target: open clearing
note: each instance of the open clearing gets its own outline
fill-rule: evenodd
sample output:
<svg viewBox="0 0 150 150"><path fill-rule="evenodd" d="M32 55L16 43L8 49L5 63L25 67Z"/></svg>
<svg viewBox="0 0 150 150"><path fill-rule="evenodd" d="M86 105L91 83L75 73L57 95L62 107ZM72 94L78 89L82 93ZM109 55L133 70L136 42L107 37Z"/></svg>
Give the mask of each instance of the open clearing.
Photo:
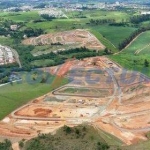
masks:
<svg viewBox="0 0 150 150"><path fill-rule="evenodd" d="M127 27L117 26L103 25L99 25L101 26L97 26L93 27L93 29L101 33L101 34L118 48L119 44L124 40L130 36L136 29L137 28L131 27Z"/></svg>
<svg viewBox="0 0 150 150"><path fill-rule="evenodd" d="M148 45L150 44L150 31L147 31L145 32L138 37L126 50L125 48L125 52L127 52L131 53L136 54L136 51L140 50L141 49L143 50L141 51L145 51L149 52L147 50L149 49ZM141 54L139 53L137 53L137 54Z"/></svg>
<svg viewBox="0 0 150 150"><path fill-rule="evenodd" d="M150 62L150 31L147 31L143 33L134 41L125 49L120 53L119 54L110 56L110 58L117 62L124 67L131 70L135 70L143 73L149 76L150 76L150 69L149 67L145 67L144 64L145 59Z"/></svg>
<svg viewBox="0 0 150 150"><path fill-rule="evenodd" d="M42 35L38 37L26 39L23 42L23 44L30 45L40 46L43 45L49 45L53 46L51 48L50 46L48 50L44 52L45 51L37 51L37 53L34 53L34 56L40 55L44 53L48 53L51 51L55 52L60 51L62 51L68 49L81 47L85 47L89 49L96 50L102 50L106 47L105 46L101 44L97 38L89 32L85 30L81 30L77 29L79 30L75 30L69 31L56 33L52 34L48 34Z"/></svg>
<svg viewBox="0 0 150 150"><path fill-rule="evenodd" d="M92 57L81 60L69 60L62 65L41 69L44 71L56 75L57 77L53 79L51 86L53 89L62 81L62 77L68 78L70 82L69 83L50 92L38 98L33 98L33 100L12 112L0 122L0 127L1 135L9 137L11 139L16 138L21 138L30 139L37 136L40 133L46 133L53 132L65 125L72 127L84 123L89 124L101 132L102 130L106 133L113 134L111 135L117 137L124 143L130 145L142 140L146 141L147 139L146 135L150 130L148 115L150 108L150 79L144 75L137 72L126 71L122 68L105 57ZM121 145L119 141L117 145Z"/></svg>
<svg viewBox="0 0 150 150"><path fill-rule="evenodd" d="M50 82L46 84L42 83L34 83L34 84L29 81L26 80L27 74L28 73L23 73L23 77L24 76L26 77L22 80L24 81L19 81L15 83L6 85L7 86L1 86L0 89L0 104L1 108L0 115L0 119L3 119L6 115L10 114L13 110L25 104L35 98L47 93L53 89L51 86ZM55 86L59 87L59 86L64 84L67 83L67 80L63 79L61 83ZM51 76L50 80L52 80L56 77L52 76Z"/></svg>

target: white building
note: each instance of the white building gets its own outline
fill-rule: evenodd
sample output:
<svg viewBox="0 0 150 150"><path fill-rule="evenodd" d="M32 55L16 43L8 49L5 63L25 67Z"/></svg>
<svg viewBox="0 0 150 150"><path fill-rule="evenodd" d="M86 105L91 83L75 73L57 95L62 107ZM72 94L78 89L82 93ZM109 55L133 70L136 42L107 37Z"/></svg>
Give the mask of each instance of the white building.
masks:
<svg viewBox="0 0 150 150"><path fill-rule="evenodd" d="M145 15L150 14L150 11L143 11L142 10L141 15Z"/></svg>
<svg viewBox="0 0 150 150"><path fill-rule="evenodd" d="M15 59L13 58L15 58L13 53L11 49L11 48L4 46L0 45L0 65L8 64L11 63L15 62Z"/></svg>
<svg viewBox="0 0 150 150"><path fill-rule="evenodd" d="M18 25L12 25L11 24L10 29L14 31L18 29Z"/></svg>

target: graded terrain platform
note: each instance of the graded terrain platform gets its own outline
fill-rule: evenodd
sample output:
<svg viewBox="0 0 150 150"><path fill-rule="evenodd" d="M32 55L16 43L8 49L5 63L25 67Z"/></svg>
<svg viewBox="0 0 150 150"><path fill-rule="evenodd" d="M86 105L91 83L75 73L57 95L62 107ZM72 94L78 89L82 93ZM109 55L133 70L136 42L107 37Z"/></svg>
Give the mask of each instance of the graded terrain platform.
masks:
<svg viewBox="0 0 150 150"><path fill-rule="evenodd" d="M48 53L51 51L55 52L59 51L63 51L67 49L71 49L76 48L85 47L92 50L104 50L105 48L105 46L91 33L87 30L76 29L76 30L67 31L55 33L51 33L43 35L41 35L38 37L28 38L24 40L23 41L22 43L26 45L30 45L39 46L49 45L49 49L48 49L45 51L39 51L33 54L35 56Z"/></svg>
<svg viewBox="0 0 150 150"><path fill-rule="evenodd" d="M123 68L106 57L92 57L81 60L69 60L62 65L46 68L42 68L43 71L48 72L56 76L52 84L55 88L55 83L61 82L62 76L69 79L69 83L63 86L53 90L53 91L35 99L23 106L19 108L3 119L0 123L0 135L14 139L19 139L23 138L28 139L35 137L40 133L54 133L56 130L65 125L73 127L85 123L91 125L98 130L102 130L115 136L121 140L124 144L130 145L136 143L141 140L147 140L146 133L150 131L150 121L149 117L150 107L150 82L149 78L139 72L135 72L124 70Z"/></svg>

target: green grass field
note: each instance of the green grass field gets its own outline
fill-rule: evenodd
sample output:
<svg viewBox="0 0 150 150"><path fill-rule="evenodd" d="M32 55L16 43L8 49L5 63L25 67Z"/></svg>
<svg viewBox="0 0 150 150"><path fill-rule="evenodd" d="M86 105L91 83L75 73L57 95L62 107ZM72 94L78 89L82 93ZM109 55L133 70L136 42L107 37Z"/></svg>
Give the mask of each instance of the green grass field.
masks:
<svg viewBox="0 0 150 150"><path fill-rule="evenodd" d="M75 19L80 20L84 20L84 21L86 20L95 18L96 19L114 19L118 22L122 21L124 18L124 20L129 19L130 16L131 15L125 12L117 11L111 11L95 10L86 10L84 11L80 13L81 12L76 11L70 12L65 12L65 13L68 17L70 21L72 18L72 22ZM41 18L38 13L38 11L31 11L27 12L11 13L2 12L0 16L4 18L8 18L13 20L16 21L27 21L31 20L30 21L35 19L39 19ZM86 18L83 18L77 17L78 15L82 16L86 16ZM58 20L60 19L55 19ZM81 15L79 14L83 14Z"/></svg>
<svg viewBox="0 0 150 150"><path fill-rule="evenodd" d="M9 46L13 44L13 39L12 39L8 37L6 37L0 36L0 44L3 45Z"/></svg>
<svg viewBox="0 0 150 150"><path fill-rule="evenodd" d="M89 22L88 21L87 19L55 19L51 21L40 22L36 23L30 22L25 25L28 27L37 28L41 28L47 32L57 32L69 30L75 29L79 28L80 29L84 28L85 29L89 27L85 24Z"/></svg>
<svg viewBox="0 0 150 150"><path fill-rule="evenodd" d="M54 61L50 59L45 59L43 60L36 60L31 62L31 65L39 67L40 66L47 66L53 63L54 63Z"/></svg>
<svg viewBox="0 0 150 150"><path fill-rule="evenodd" d="M78 16L86 16L85 20L86 19L114 19L118 22L122 21L124 19L129 19L129 15L130 16L128 13L124 12L115 11L111 11L95 10L86 10L82 12L75 11L71 12L67 12L66 15L70 18L78 18Z"/></svg>
<svg viewBox="0 0 150 150"><path fill-rule="evenodd" d="M128 69L135 70L142 72L150 76L150 67L144 67L144 62L146 58L150 63L150 46L147 45L150 44L150 31L146 31L141 35L127 48L119 54L118 55L114 55L110 56L110 58L117 62L124 67ZM138 50L139 50L142 49L142 51L138 53L134 53ZM148 47L145 47L146 46Z"/></svg>
<svg viewBox="0 0 150 150"><path fill-rule="evenodd" d="M34 47L34 48L31 53L36 56L49 53L52 52L60 50L67 50L76 48L80 47L80 44L76 43L78 44L74 43L76 44L64 45L52 45L48 44L50 45L35 46Z"/></svg>
<svg viewBox="0 0 150 150"><path fill-rule="evenodd" d="M9 114L17 108L25 104L31 100L33 100L33 99L43 95L53 90L53 88L50 81L52 81L56 78L53 76L51 76L48 83L41 83L37 81L38 82L34 84L24 78L22 82L23 83L16 83L5 85L7 86L0 87L0 109L1 107L0 115L0 119L2 119L7 115ZM60 85L55 85L58 87L67 83L67 80L65 79L63 79Z"/></svg>
<svg viewBox="0 0 150 150"><path fill-rule="evenodd" d="M89 30L91 31L91 33L95 35L99 41L102 41L100 42L108 48L109 49L113 51L111 52L117 52L118 50L115 45L114 45L107 39L101 34L95 30L93 29Z"/></svg>
<svg viewBox="0 0 150 150"><path fill-rule="evenodd" d="M136 51L141 49L144 51L150 49L148 48L149 49L143 49L146 45L147 46L149 43L150 45L150 31L147 31L145 32L141 35L137 38L139 39L135 39L137 40L135 41L127 48L125 50L126 53L130 53L134 54Z"/></svg>
<svg viewBox="0 0 150 150"><path fill-rule="evenodd" d="M37 19L41 19L41 18L38 13L37 11L31 11L27 12L2 12L0 13L0 17L3 17L1 18L12 20L16 22L29 22Z"/></svg>
<svg viewBox="0 0 150 150"><path fill-rule="evenodd" d="M137 28L129 27L124 27L120 26L120 27L115 26L102 25L94 27L94 29L98 32L99 32L107 39L117 47L119 46L119 42L120 43L130 36L136 29Z"/></svg>

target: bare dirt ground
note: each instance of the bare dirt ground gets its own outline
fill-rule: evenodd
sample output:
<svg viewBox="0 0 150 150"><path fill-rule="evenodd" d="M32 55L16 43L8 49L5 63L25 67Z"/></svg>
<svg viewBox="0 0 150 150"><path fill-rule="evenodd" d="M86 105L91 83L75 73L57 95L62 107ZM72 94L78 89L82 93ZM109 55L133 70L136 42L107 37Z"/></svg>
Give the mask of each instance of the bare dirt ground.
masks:
<svg viewBox="0 0 150 150"><path fill-rule="evenodd" d="M54 133L56 130L65 125L74 126L84 123L92 125L97 129L101 129L117 137L128 145L136 143L141 140L147 140L146 133L150 131L150 121L149 117L150 109L150 79L140 73L132 72L125 72L122 68L105 57L94 57L81 60L68 60L64 65L41 69L57 76L53 82L54 86L59 78L60 82L63 75L71 81L68 84L42 96L17 109L0 122L0 135L9 137L30 139L36 136L40 133ZM106 92L107 88L107 94L102 94Z"/></svg>
<svg viewBox="0 0 150 150"><path fill-rule="evenodd" d="M103 50L105 47L95 36L88 31L79 29L76 29L76 30L61 32L57 33L49 34L42 35L38 37L26 39L23 42L23 44L28 45L37 45L35 46L44 45L50 45L56 43L61 43L63 45L74 45L76 49L76 47L85 47L89 49L99 50ZM59 50L56 46L56 50L55 51ZM63 46L62 49L63 51Z"/></svg>

